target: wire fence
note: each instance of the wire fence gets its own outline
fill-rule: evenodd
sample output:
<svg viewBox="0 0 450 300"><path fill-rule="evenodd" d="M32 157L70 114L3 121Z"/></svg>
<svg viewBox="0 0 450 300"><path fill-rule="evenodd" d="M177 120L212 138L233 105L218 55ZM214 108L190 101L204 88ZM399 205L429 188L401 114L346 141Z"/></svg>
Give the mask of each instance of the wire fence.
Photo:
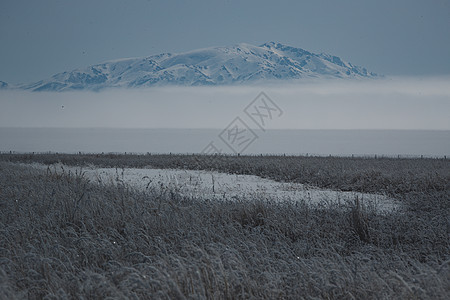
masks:
<svg viewBox="0 0 450 300"><path fill-rule="evenodd" d="M114 155L122 156L120 155L139 156L149 155L188 156L199 156L212 157L216 156L229 157L330 157L368 159L442 159L446 160L450 158L450 155L428 155L406 154L332 154L310 153L264 153L256 154L252 153L240 154L230 154L226 153L214 154L194 153L178 152L170 152L166 153L162 152L86 152L82 151L72 152L58 152L54 151L34 152L8 151L0 151L0 155L91 155L95 156Z"/></svg>

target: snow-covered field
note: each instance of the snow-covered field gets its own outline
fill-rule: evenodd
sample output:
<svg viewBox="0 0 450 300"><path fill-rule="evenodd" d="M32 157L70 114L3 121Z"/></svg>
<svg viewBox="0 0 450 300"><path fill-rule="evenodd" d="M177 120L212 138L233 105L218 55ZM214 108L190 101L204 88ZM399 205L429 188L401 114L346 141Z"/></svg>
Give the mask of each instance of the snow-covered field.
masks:
<svg viewBox="0 0 450 300"><path fill-rule="evenodd" d="M41 164L32 164L33 168L48 169L52 172L76 174L82 173L84 177L94 183L103 184L124 184L142 191L168 189L179 193L185 196L203 199L230 200L243 201L256 198L271 201L296 201L321 207L342 206L351 203L358 197L363 205L369 209L374 209L380 212L387 212L400 209L400 203L395 199L383 195L354 192L347 192L324 189L297 183L280 182L251 175L242 175L222 173L213 171L195 170L164 169L144 168L140 169L134 168L119 169L115 168L98 168L93 166L80 168L57 164L49 166Z"/></svg>

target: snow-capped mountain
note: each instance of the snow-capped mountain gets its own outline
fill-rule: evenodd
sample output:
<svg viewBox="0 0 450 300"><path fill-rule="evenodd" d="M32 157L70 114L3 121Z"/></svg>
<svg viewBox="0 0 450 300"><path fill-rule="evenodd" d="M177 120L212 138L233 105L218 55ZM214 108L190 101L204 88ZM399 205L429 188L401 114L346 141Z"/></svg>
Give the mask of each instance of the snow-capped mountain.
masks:
<svg viewBox="0 0 450 300"><path fill-rule="evenodd" d="M349 78L376 77L377 75L368 71L364 68L356 66L342 60L338 57L326 54L316 54L302 49L284 45L279 43L270 42L259 46L255 46L248 44L240 44L229 47L217 47L196 50L178 54L167 53L141 58L135 58L116 60L57 74L48 79L21 87L35 91L96 90L111 87L145 87L169 84L189 86L206 85L240 84L265 80L276 80L306 78Z"/></svg>
<svg viewBox="0 0 450 300"><path fill-rule="evenodd" d="M8 84L6 82L2 81L0 81L0 89L7 88L8 86Z"/></svg>

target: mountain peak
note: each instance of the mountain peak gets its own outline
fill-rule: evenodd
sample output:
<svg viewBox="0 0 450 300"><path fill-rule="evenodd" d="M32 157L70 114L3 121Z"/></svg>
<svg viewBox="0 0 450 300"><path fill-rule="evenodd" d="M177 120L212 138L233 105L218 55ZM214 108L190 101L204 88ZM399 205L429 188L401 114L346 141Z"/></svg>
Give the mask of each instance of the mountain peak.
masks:
<svg viewBox="0 0 450 300"><path fill-rule="evenodd" d="M262 47L263 47L271 49L291 49L289 48L296 49L302 49L288 45L279 42L269 41L271 42L267 42L259 46Z"/></svg>
<svg viewBox="0 0 450 300"><path fill-rule="evenodd" d="M267 42L259 46L262 47L271 48L275 48L284 46L284 45L278 42L270 41L268 42Z"/></svg>
<svg viewBox="0 0 450 300"><path fill-rule="evenodd" d="M36 91L49 90L53 91L76 90L97 90L112 87L145 87L165 85L181 85L185 86L241 84L267 80L283 80L307 78L371 78L378 75L369 72L364 68L358 67L344 61L338 57L324 54L317 54L301 49L275 42L268 42L262 45L256 46L245 43L240 43L233 46L200 49L182 53L172 54L167 53L141 58L120 59L57 74L48 79L22 87Z"/></svg>

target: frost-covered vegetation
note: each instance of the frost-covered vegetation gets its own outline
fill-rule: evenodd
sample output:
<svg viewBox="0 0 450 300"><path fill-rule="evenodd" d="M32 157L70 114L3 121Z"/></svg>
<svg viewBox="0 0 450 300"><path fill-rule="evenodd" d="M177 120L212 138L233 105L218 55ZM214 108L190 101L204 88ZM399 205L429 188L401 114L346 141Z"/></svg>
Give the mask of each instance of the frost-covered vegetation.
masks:
<svg viewBox="0 0 450 300"><path fill-rule="evenodd" d="M128 298L177 299L192 298L271 298L415 299L448 299L450 292L450 161L426 159L384 159L297 157L217 157L185 155L31 155L0 155L0 298ZM333 189L383 193L402 201L406 208L400 213L377 214L356 202L347 209L317 209L303 203L267 201L256 198L217 201L184 197L171 188L137 190L117 179L114 184L93 184L80 172L70 174L30 168L13 162L61 163L74 166L93 165L101 167L141 167L208 169L232 173L257 175L281 181L304 183Z"/></svg>

